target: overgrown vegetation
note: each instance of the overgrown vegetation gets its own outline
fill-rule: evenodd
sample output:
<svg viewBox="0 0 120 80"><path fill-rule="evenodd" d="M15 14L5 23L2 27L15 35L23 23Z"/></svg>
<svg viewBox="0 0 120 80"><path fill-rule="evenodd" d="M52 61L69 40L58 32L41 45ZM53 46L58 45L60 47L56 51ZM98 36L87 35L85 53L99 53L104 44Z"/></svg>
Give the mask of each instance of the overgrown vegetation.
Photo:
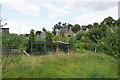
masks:
<svg viewBox="0 0 120 80"><path fill-rule="evenodd" d="M32 56L26 57L28 56L23 55L19 58L22 60L18 61L20 60L16 57L17 58L3 58L5 59L5 63L3 59L3 78L69 78L67 77L72 78L115 78L119 77L117 75L118 68L116 64L114 64L115 60L115 59L102 53L97 53L97 54L93 52L88 52L87 50L87 52L80 54L76 54L64 55L64 53L54 55L36 56ZM6 59L10 59L7 61L6 63Z"/></svg>
<svg viewBox="0 0 120 80"><path fill-rule="evenodd" d="M40 78L61 78L61 77L65 78L69 77L74 78L116 78L117 76L117 67L118 63L116 61L117 58L117 61L120 55L120 31L117 26L120 26L119 20L115 20L111 17L107 17L109 18L106 18L99 24L96 22L92 24L87 25L83 25L75 24L75 25L64 23L59 22L53 27L53 31L52 32L48 31L44 28L43 27L43 32L41 31L36 31L33 29L30 30L30 34L26 35L8 34L10 35L3 34L2 38L3 42L2 45L3 50L6 49L19 49L31 51L30 50L31 45L27 45L30 43L36 41L51 42L55 42L60 41L69 43L70 49L71 50L67 53L74 53L76 54L64 55L57 55L37 56L32 56L28 57L24 55L19 55L12 57L11 58L8 54L7 57L3 56L3 77L12 77L19 78L23 77L28 78L28 77L35 78L39 77ZM34 50L43 51L42 46L38 45L33 45ZM48 47L52 47L51 46L47 46L46 50L52 53ZM66 31L64 32L60 31L63 27ZM117 63L115 65L114 61L115 62ZM68 33L71 32L71 34Z"/></svg>
<svg viewBox="0 0 120 80"><path fill-rule="evenodd" d="M13 34L8 35L6 34L2 34L2 46L3 50L6 49L21 49L26 50L27 46L27 39L25 39L25 37L21 35Z"/></svg>

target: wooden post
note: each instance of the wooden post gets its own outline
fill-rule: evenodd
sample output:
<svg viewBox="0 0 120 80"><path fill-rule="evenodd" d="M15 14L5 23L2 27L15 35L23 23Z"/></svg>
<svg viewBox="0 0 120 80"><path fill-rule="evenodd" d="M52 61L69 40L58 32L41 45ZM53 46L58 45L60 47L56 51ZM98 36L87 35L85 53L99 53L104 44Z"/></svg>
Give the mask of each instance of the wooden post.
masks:
<svg viewBox="0 0 120 80"><path fill-rule="evenodd" d="M46 54L46 44L44 44L44 49Z"/></svg>
<svg viewBox="0 0 120 80"><path fill-rule="evenodd" d="M58 51L58 43L57 45L57 53Z"/></svg>
<svg viewBox="0 0 120 80"><path fill-rule="evenodd" d="M69 44L68 46L68 53L69 51Z"/></svg>
<svg viewBox="0 0 120 80"><path fill-rule="evenodd" d="M51 52L53 52L53 45L51 45L51 49L52 47Z"/></svg>

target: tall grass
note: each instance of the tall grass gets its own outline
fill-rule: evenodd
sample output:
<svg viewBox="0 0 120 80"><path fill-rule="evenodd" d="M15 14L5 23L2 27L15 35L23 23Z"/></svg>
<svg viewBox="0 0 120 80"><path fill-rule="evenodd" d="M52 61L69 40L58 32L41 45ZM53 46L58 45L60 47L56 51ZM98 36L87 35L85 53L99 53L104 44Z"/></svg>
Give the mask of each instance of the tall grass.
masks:
<svg viewBox="0 0 120 80"><path fill-rule="evenodd" d="M86 54L59 54L53 55L35 56L28 56L30 57L23 55L21 57L22 59L17 63L12 63L5 68L3 72L3 78L115 78L119 77L117 75L118 68L117 64L114 63L115 61L116 60L111 57L101 53L88 52L88 54L86 51Z"/></svg>
<svg viewBox="0 0 120 80"><path fill-rule="evenodd" d="M0 53L0 80L2 77L2 55Z"/></svg>

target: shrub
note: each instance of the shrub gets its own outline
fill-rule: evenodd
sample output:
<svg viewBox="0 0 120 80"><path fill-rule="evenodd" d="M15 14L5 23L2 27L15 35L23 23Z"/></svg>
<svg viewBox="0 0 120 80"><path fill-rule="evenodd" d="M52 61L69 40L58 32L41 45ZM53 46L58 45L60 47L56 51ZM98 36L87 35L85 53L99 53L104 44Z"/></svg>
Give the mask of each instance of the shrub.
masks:
<svg viewBox="0 0 120 80"><path fill-rule="evenodd" d="M85 37L81 39L81 41L84 45L83 46L84 49L94 51L95 47L95 43L91 40L90 41L89 37Z"/></svg>
<svg viewBox="0 0 120 80"><path fill-rule="evenodd" d="M29 39L30 41L34 41L35 39L35 32L32 28L30 31Z"/></svg>
<svg viewBox="0 0 120 80"><path fill-rule="evenodd" d="M18 48L22 49L26 49L27 45L27 41L24 36L19 35L15 34L11 34L9 35L3 34L2 37L2 48L5 49L6 48L7 49L11 49L9 48L15 49L16 48L17 49Z"/></svg>
<svg viewBox="0 0 120 80"><path fill-rule="evenodd" d="M83 37L81 36L86 36L86 32L84 31L79 31L78 33L77 31L76 38L78 40L79 40Z"/></svg>
<svg viewBox="0 0 120 80"><path fill-rule="evenodd" d="M54 40L52 39L53 37L52 33L48 32L46 34L46 41L48 42L52 42Z"/></svg>
<svg viewBox="0 0 120 80"><path fill-rule="evenodd" d="M71 36L69 40L70 49L74 51L75 49L75 39Z"/></svg>
<svg viewBox="0 0 120 80"><path fill-rule="evenodd" d="M82 53L84 52L84 43L79 41L76 41L75 45L76 49L77 52Z"/></svg>
<svg viewBox="0 0 120 80"><path fill-rule="evenodd" d="M97 44L99 49L102 48L102 51L106 54L110 55L114 57L118 57L118 56L120 53L120 41L119 32L117 26L115 27L110 27L112 28L108 27L107 26L106 33L106 37L104 37L100 40L96 41L99 43Z"/></svg>
<svg viewBox="0 0 120 80"><path fill-rule="evenodd" d="M97 43L96 39L98 39L98 35L100 39L102 37L101 34L102 32L99 27L97 28L92 28L90 32L88 34L89 39L92 40L92 41Z"/></svg>
<svg viewBox="0 0 120 80"><path fill-rule="evenodd" d="M69 40L68 36L64 34L63 34L60 32L59 31L57 35L53 37L53 40L56 41L68 42Z"/></svg>

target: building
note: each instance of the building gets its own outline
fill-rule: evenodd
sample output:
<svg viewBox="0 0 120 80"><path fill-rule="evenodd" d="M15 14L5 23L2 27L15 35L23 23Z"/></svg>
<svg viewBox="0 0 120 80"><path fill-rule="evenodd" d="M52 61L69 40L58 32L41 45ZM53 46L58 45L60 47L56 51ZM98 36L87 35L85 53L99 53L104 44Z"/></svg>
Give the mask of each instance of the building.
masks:
<svg viewBox="0 0 120 80"><path fill-rule="evenodd" d="M0 32L4 33L5 34L9 34L9 28L0 28Z"/></svg>
<svg viewBox="0 0 120 80"><path fill-rule="evenodd" d="M46 37L46 32L42 32L40 35L40 37L43 41Z"/></svg>
<svg viewBox="0 0 120 80"><path fill-rule="evenodd" d="M70 35L75 36L75 32L74 34L73 31L71 29L61 28L59 31L58 30L56 35L58 35L60 31L61 34L69 35L68 36Z"/></svg>

